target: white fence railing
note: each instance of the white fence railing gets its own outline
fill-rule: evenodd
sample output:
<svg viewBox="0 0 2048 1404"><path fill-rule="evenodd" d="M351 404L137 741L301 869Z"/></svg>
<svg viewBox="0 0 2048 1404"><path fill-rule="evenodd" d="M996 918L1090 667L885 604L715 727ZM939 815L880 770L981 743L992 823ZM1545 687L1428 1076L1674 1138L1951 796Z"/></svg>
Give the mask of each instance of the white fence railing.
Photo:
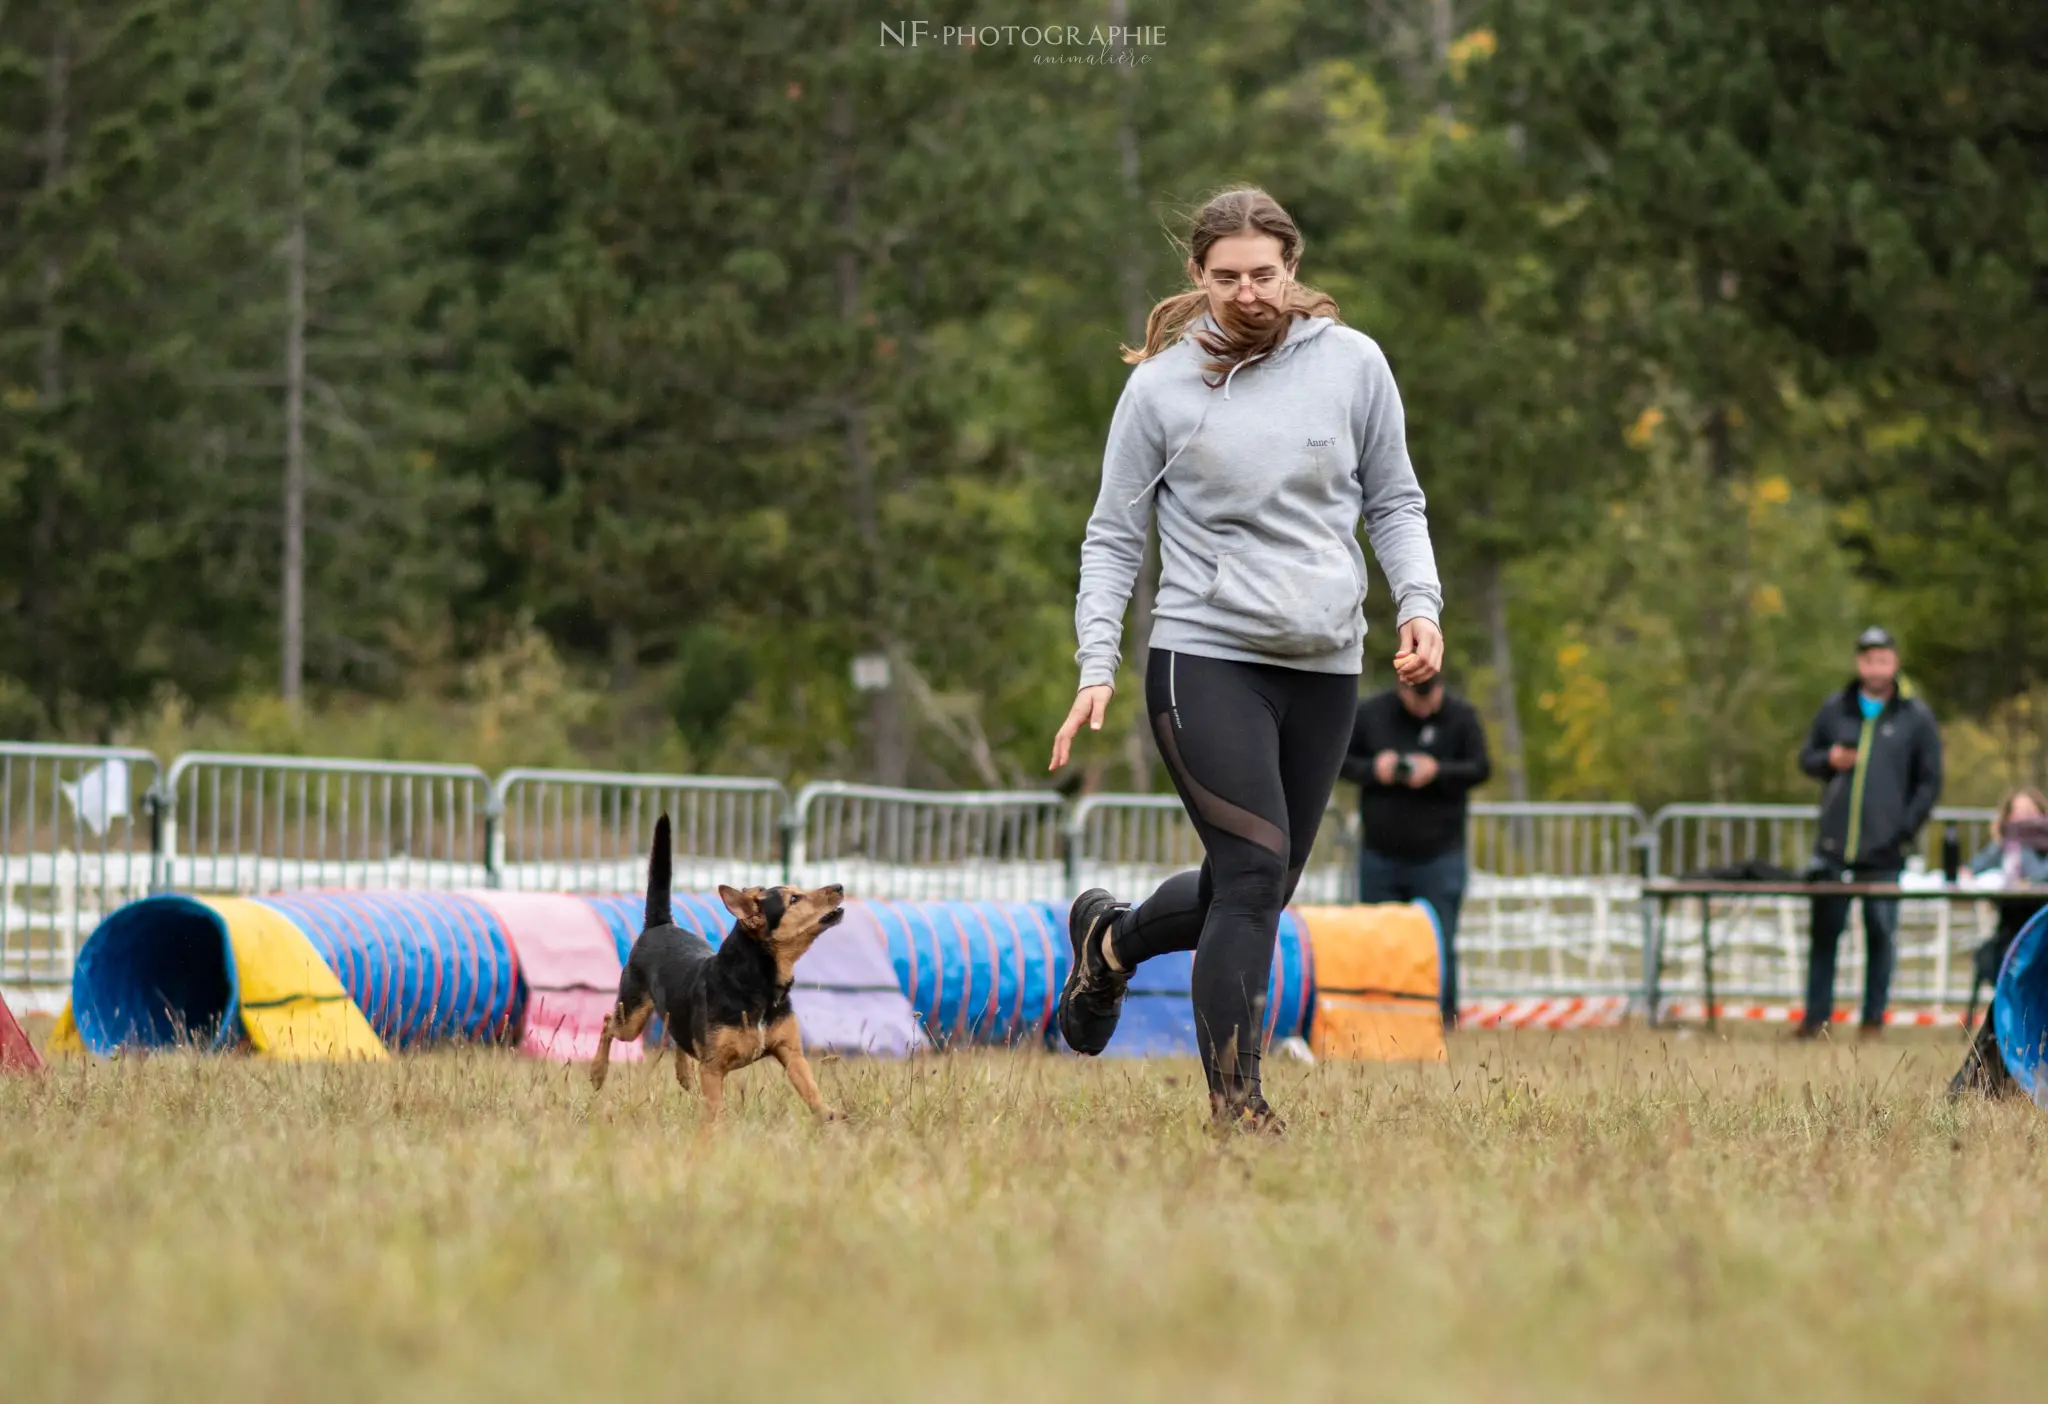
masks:
<svg viewBox="0 0 2048 1404"><path fill-rule="evenodd" d="M491 779L474 766L188 752L173 762L162 783L157 885L174 891L236 893L324 888L385 889L453 889L488 885L484 820L491 796Z"/></svg>
<svg viewBox="0 0 2048 1404"><path fill-rule="evenodd" d="M1657 872L1668 877L1755 861L1800 874L1814 854L1818 815L1816 806L1781 804L1684 804L1671 804L1658 811L1652 823ZM1929 864L1938 859L1940 838L1947 824L1956 827L1965 862L1988 841L1995 812L1989 809L1938 807L1920 838L1931 851Z"/></svg>
<svg viewBox="0 0 2048 1404"><path fill-rule="evenodd" d="M1064 800L1054 792L925 792L824 781L804 787L796 797L788 824L787 881L803 887L840 883L854 896L910 900L1058 900L1067 895L1061 849Z"/></svg>
<svg viewBox="0 0 2048 1404"><path fill-rule="evenodd" d="M652 829L657 815L668 813L672 826L673 882L677 890L775 884L784 880L782 848L788 798L781 784L771 780L575 771L512 769L497 778L491 809L491 869L494 886L527 891L638 892L645 887Z"/></svg>
<svg viewBox="0 0 2048 1404"><path fill-rule="evenodd" d="M1135 899L1202 859L1199 841L1173 794L1087 796L1070 804L1053 792L928 792L821 782L790 796L776 780L515 769L493 779L474 766L192 753L163 768L146 750L0 744L0 984L66 982L78 947L107 911L150 890L244 892L325 887L639 891L655 815L672 816L677 886L837 883L873 899L1063 900L1092 885ZM1672 805L1650 817L1630 804L1473 804L1466 842L1471 871L1459 934L1463 990L1475 997L1641 995L1660 960L1663 997L1681 1002L1702 992L1697 905L1678 904L1660 933L1642 899L1641 879L1763 862L1800 873L1813 846L1814 809L1796 805ZM1807 903L1772 898L1716 907L1714 932L1716 992L1728 1000L1797 1001L1804 991ZM1906 901L1893 999L1944 1010L1969 999L1969 951L1996 922L1990 907ZM1345 903L1356 899L1357 815L1331 810L1294 894L1297 904ZM1941 809L1922 842L1936 853L1944 826L1954 823L1967 857L1988 835L1988 810ZM1839 960L1838 1001L1854 1001L1865 969L1860 919L1853 918Z"/></svg>
<svg viewBox="0 0 2048 1404"><path fill-rule="evenodd" d="M1738 899L1716 898L1711 911L1715 998L1719 1003L1793 1005L1803 1002L1807 972L1809 901L1801 898L1747 897ZM1912 900L1902 900L1890 1000L1893 1005L1924 1007L1939 1015L1965 1007L1971 995L1973 948L1991 935L1998 918L1992 903L1961 904L1946 900ZM1664 1002L1686 1004L1704 996L1700 900L1688 899L1673 904L1663 933L1661 994ZM1838 952L1835 1002L1838 1008L1858 1007L1868 962L1860 902L1855 906Z"/></svg>
<svg viewBox="0 0 2048 1404"><path fill-rule="evenodd" d="M1631 805L1476 803L1470 809L1467 844L1471 873L1458 934L1461 992L1478 997L1578 993L1633 993L1642 987L1646 932L1640 908L1641 812ZM1200 864L1200 842L1175 795L1093 795L1073 805L1069 822L1069 893L1100 885L1131 899L1141 898L1174 873ZM1332 808L1327 814L1293 898L1297 904L1345 904L1356 900L1359 832L1356 814Z"/></svg>

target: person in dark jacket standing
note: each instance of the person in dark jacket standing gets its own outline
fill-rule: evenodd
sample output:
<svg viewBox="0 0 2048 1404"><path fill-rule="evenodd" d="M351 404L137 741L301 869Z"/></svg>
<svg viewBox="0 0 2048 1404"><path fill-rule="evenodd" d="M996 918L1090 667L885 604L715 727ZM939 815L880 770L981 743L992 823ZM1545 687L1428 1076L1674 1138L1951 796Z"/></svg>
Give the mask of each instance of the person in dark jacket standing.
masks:
<svg viewBox="0 0 2048 1404"><path fill-rule="evenodd" d="M1886 630L1872 626L1856 640L1856 678L1821 706L1798 758L1802 771L1824 783L1814 866L1823 881L1893 882L1901 875L1907 850L1937 804L1942 782L1941 743L1935 717L1901 676L1896 642ZM1831 1019L1837 949L1852 899L1825 895L1813 899L1807 1001L1798 1036L1812 1038ZM1862 899L1868 961L1862 1016L1862 1035L1873 1038L1881 1031L1895 958L1899 902Z"/></svg>
<svg viewBox="0 0 2048 1404"><path fill-rule="evenodd" d="M1341 776L1360 785L1359 900L1365 902L1427 900L1438 914L1443 938L1441 1005L1445 1027L1455 1027L1458 1005L1455 934L1468 875L1466 831L1468 793L1489 778L1490 766L1484 729L1475 707L1448 694L1439 675L1415 686L1404 682L1360 702Z"/></svg>

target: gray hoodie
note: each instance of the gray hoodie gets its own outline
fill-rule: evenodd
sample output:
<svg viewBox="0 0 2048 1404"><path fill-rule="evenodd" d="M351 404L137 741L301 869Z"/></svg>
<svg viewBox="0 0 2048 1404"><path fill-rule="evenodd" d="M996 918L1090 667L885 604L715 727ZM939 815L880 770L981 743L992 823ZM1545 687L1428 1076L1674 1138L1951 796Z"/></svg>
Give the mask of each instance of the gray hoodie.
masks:
<svg viewBox="0 0 2048 1404"><path fill-rule="evenodd" d="M1202 379L1208 355L1188 336L1132 369L1109 426L1101 488L1082 546L1076 617L1081 686L1112 683L1119 666L1123 615L1142 561L1148 523L1157 510L1162 564L1149 647L1331 673L1362 672L1366 562L1355 532L1360 516L1398 604L1398 620L1440 620L1441 597L1421 491L1407 453L1402 404L1386 358L1372 338L1327 317L1295 318L1283 343L1271 353L1239 363L1213 391ZM1217 327L1206 311L1187 330Z"/></svg>

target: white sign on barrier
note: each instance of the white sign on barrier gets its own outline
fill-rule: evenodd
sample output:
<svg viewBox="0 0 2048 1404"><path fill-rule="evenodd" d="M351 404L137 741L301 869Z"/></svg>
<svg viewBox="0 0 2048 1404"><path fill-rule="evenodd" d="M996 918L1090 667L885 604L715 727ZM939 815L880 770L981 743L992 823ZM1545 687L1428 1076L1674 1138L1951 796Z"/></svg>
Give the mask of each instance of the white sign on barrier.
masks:
<svg viewBox="0 0 2048 1404"><path fill-rule="evenodd" d="M105 834L111 821L129 817L128 793L130 780L128 762L116 756L86 772L74 781L60 783L59 787L79 819L96 836Z"/></svg>

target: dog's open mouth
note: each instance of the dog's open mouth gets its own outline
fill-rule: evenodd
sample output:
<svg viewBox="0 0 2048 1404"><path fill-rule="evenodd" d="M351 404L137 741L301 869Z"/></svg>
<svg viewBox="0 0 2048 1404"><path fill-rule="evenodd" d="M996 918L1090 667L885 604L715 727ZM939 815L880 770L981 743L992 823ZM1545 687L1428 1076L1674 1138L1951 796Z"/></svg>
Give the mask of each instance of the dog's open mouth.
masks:
<svg viewBox="0 0 2048 1404"><path fill-rule="evenodd" d="M821 919L821 926L827 928L838 925L846 914L846 910L843 906L832 909Z"/></svg>

